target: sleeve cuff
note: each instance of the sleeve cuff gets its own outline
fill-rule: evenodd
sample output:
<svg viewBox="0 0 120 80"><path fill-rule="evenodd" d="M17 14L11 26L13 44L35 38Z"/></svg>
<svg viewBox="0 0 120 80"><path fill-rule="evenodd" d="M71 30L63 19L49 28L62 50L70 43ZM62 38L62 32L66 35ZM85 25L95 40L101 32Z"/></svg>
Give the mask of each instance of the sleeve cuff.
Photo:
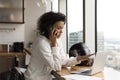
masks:
<svg viewBox="0 0 120 80"><path fill-rule="evenodd" d="M59 54L59 47L52 47L52 53L55 54Z"/></svg>
<svg viewBox="0 0 120 80"><path fill-rule="evenodd" d="M76 57L72 60L74 60L76 64L80 64L81 62L82 61L77 61L77 57Z"/></svg>

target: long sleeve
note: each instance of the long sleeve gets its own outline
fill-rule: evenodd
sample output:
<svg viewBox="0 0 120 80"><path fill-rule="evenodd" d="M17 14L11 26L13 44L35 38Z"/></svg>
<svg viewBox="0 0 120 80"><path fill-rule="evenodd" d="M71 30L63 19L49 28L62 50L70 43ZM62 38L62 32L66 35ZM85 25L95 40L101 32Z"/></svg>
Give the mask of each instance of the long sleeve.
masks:
<svg viewBox="0 0 120 80"><path fill-rule="evenodd" d="M42 41L39 41L38 45L39 49L38 47L39 51L39 53L42 53L40 55L43 59L44 64L47 63L45 64L51 68L51 69L56 70L61 70L61 64L62 66L61 61L60 52L59 54L60 48L58 47L52 47L50 46L50 42L46 40L43 39Z"/></svg>
<svg viewBox="0 0 120 80"><path fill-rule="evenodd" d="M51 47L50 44L49 40L46 37L42 36L41 36L39 37L35 40L33 44L31 57L30 62L27 69L25 73L25 76L26 80L52 80L51 71L53 70L57 71L61 70L61 67L64 66L71 66L77 63L78 63L76 59L77 58L70 58L66 56L66 52L65 54L61 45L59 45L56 47Z"/></svg>
<svg viewBox="0 0 120 80"><path fill-rule="evenodd" d="M25 73L25 76L26 80L52 80L51 71L54 70L61 70L61 64L62 66L61 59L61 58L59 54L60 48L58 47L51 47L50 44L49 40L43 36L38 37L33 43L32 50L32 52L30 62L27 69Z"/></svg>
<svg viewBox="0 0 120 80"><path fill-rule="evenodd" d="M63 49L62 43L59 39L58 41L58 44L60 48L60 52L62 65L64 67L69 67L74 65L77 64L81 63L81 61L78 62L76 58L78 57L70 57L69 59L69 54L65 53Z"/></svg>

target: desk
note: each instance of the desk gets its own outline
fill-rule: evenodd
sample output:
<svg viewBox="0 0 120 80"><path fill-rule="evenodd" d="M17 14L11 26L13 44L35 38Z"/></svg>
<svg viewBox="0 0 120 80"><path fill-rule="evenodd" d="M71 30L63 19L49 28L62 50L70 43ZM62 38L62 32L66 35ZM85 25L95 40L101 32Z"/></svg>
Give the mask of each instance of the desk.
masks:
<svg viewBox="0 0 120 80"><path fill-rule="evenodd" d="M63 75L67 75L70 74L71 71L76 70L83 68L89 68L85 66L73 66L70 68L61 68L63 69L59 72L58 73L63 76ZM92 76L101 77L99 78L104 78L104 74L105 73L102 72L98 73Z"/></svg>
<svg viewBox="0 0 120 80"><path fill-rule="evenodd" d="M103 78L105 79L103 80L120 80L120 69L119 71L109 67L104 67L104 71L96 74L92 76ZM63 76L66 75L70 74L71 71L80 69L81 68L87 68L89 67L81 66L83 67L78 66L74 66L72 67L70 68L72 69L66 68L61 68L63 69L59 72L58 73Z"/></svg>
<svg viewBox="0 0 120 80"><path fill-rule="evenodd" d="M5 52L1 52L0 55L0 72L2 72L6 71L11 68L15 65L15 58L16 56L19 60L19 67L21 67L25 65L25 56L26 54L25 53L17 52L8 52L10 53Z"/></svg>
<svg viewBox="0 0 120 80"><path fill-rule="evenodd" d="M108 67L105 67L103 72L98 73L92 76L101 77L99 78L104 78L106 80L120 80L120 71L118 71ZM61 68L63 69L59 72L56 73L58 73L63 76L63 75L67 75L70 74L71 71L80 69L81 68L87 68L89 67L81 66L82 67L78 66L72 66L71 69L67 68ZM27 48L25 49L30 52L31 49Z"/></svg>
<svg viewBox="0 0 120 80"><path fill-rule="evenodd" d="M24 48L25 53L29 53L27 54L31 55L31 48Z"/></svg>
<svg viewBox="0 0 120 80"><path fill-rule="evenodd" d="M18 56L27 55L25 53L19 52L0 52L0 56Z"/></svg>

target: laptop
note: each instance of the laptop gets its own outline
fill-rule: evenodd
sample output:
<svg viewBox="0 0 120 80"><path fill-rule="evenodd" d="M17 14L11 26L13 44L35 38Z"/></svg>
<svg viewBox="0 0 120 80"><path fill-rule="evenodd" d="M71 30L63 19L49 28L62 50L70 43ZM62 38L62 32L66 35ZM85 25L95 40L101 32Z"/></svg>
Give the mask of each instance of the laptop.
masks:
<svg viewBox="0 0 120 80"><path fill-rule="evenodd" d="M104 70L104 67L106 59L107 53L105 52L97 52L95 57L94 62L92 66L92 67L78 70L70 72L74 74L75 74L75 73L83 75L93 75L100 72Z"/></svg>

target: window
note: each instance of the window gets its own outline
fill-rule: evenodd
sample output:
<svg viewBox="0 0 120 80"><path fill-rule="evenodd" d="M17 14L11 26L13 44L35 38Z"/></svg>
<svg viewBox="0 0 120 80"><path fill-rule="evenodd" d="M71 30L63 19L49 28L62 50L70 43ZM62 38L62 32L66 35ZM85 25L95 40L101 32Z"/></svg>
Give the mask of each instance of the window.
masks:
<svg viewBox="0 0 120 80"><path fill-rule="evenodd" d="M74 44L79 42L83 42L83 0L67 0L67 12L68 20L67 18L68 22L68 29L67 27L68 33L68 51L70 47Z"/></svg>
<svg viewBox="0 0 120 80"><path fill-rule="evenodd" d="M106 65L107 66L108 66L112 67L116 69L120 69L120 60L119 62L120 58L120 35L119 37L120 32L119 28L120 24L119 23L120 15L119 6L120 8L119 2L120 4L120 0L98 0L97 3L97 22L98 20L97 25L97 51L109 51L107 58Z"/></svg>

